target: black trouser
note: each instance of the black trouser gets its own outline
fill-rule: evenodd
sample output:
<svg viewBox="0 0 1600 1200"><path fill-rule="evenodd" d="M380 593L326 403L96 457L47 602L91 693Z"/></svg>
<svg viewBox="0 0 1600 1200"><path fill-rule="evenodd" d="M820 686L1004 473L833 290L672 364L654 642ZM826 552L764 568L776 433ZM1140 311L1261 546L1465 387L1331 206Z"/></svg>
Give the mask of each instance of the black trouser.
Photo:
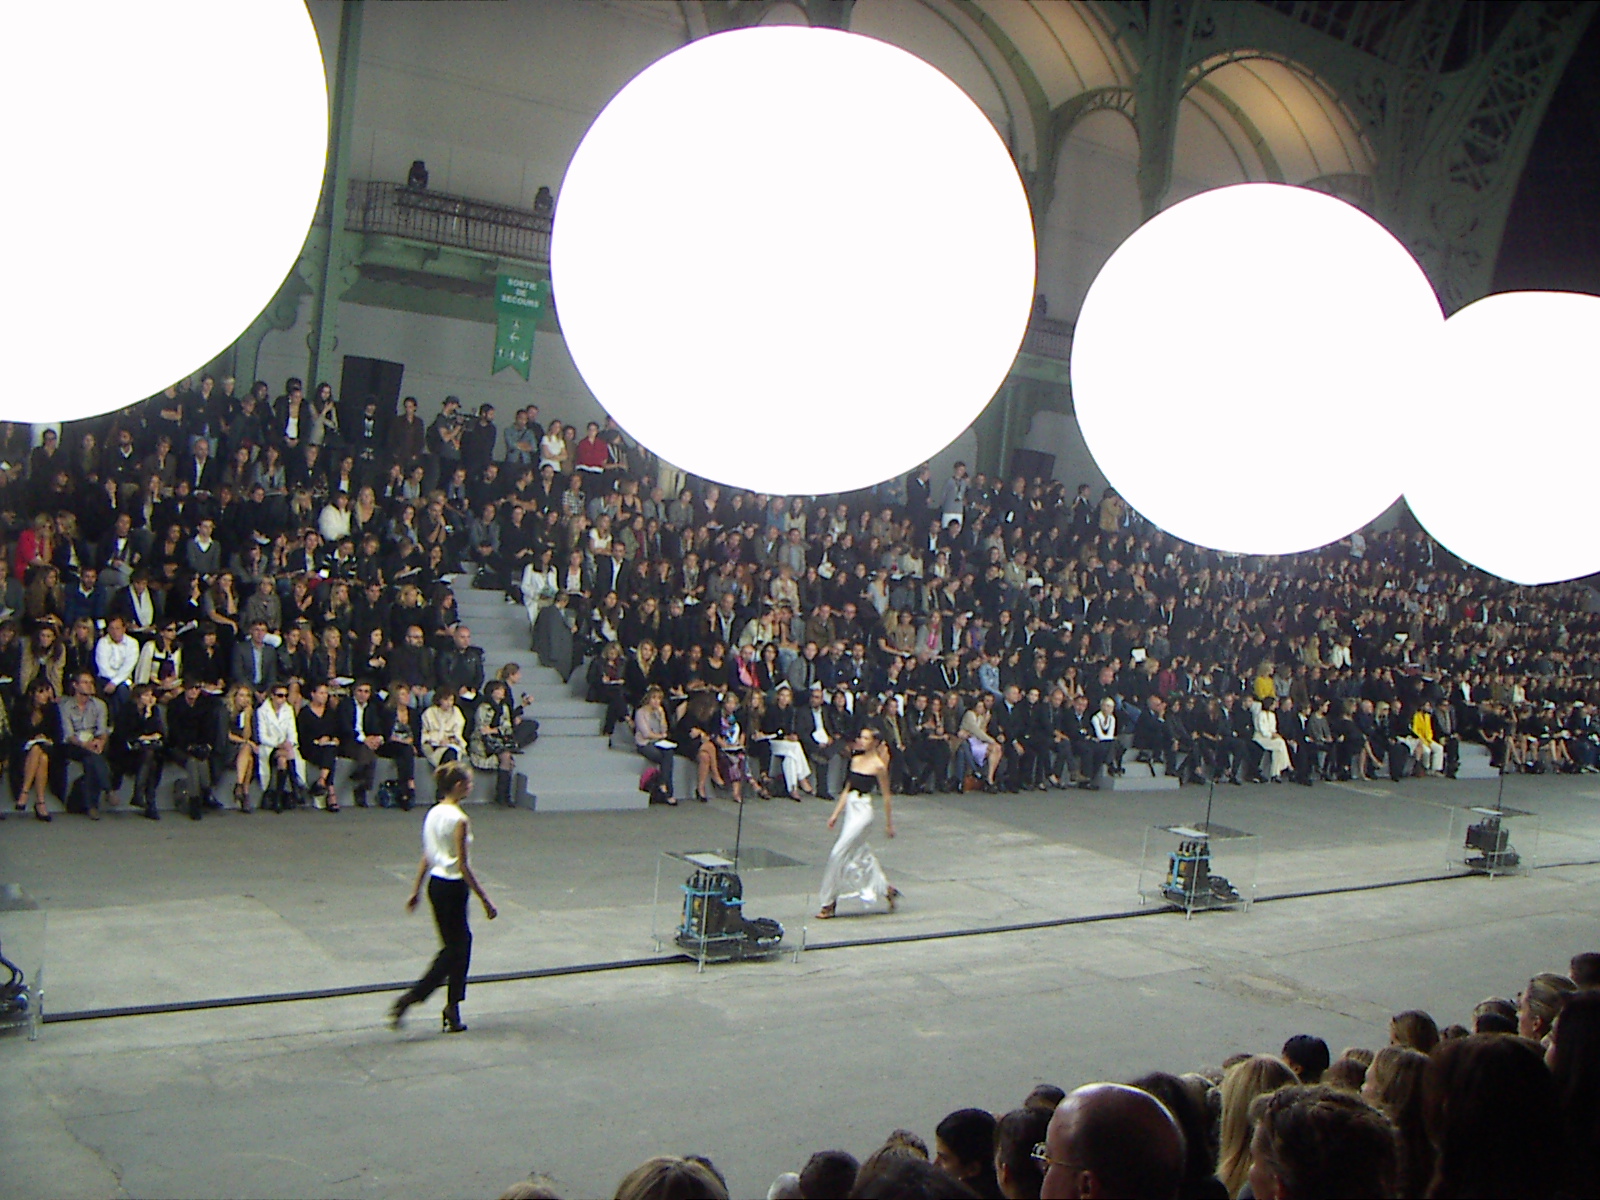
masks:
<svg viewBox="0 0 1600 1200"><path fill-rule="evenodd" d="M1245 768L1252 768L1251 774L1259 762L1259 748L1251 739L1229 736L1222 739L1221 746L1222 754L1218 762L1219 773L1225 772L1233 778L1237 779Z"/></svg>
<svg viewBox="0 0 1600 1200"><path fill-rule="evenodd" d="M133 761L135 781L133 793L130 802L135 805L153 805L155 792L161 780L164 767L164 758L161 745L144 745L139 750L137 758Z"/></svg>
<svg viewBox="0 0 1600 1200"><path fill-rule="evenodd" d="M430 875L428 882L428 896L443 944L427 971L404 997L408 1004L422 1003L442 984L447 983L448 1004L458 1005L464 997L472 945L472 937L468 921L469 890L465 881L460 879L444 879Z"/></svg>
<svg viewBox="0 0 1600 1200"><path fill-rule="evenodd" d="M341 743L338 753L342 757L350 759L354 765L350 781L353 789L365 791L371 789L375 775L376 759L381 756L394 762L399 786L407 791L413 787L415 763L415 752L408 743L387 740L375 751L364 742L351 739Z"/></svg>
<svg viewBox="0 0 1600 1200"><path fill-rule="evenodd" d="M188 780L191 796L209 795L219 773L211 747L201 745L186 748L169 746L166 751L166 758L183 769Z"/></svg>

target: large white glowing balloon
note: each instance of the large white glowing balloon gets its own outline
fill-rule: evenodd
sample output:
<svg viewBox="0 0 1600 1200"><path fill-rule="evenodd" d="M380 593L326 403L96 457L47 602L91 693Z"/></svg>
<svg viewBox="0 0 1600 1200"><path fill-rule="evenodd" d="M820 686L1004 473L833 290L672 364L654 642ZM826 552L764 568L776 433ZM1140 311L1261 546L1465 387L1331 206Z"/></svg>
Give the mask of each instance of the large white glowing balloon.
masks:
<svg viewBox="0 0 1600 1200"><path fill-rule="evenodd" d="M225 350L270 301L298 256L315 210L323 173L328 127L326 85L317 37L303 0L140 0L114 4L14 3L0 17L0 34L9 48L0 93L4 113L5 223L12 239L4 279L9 298L0 419L37 422L74 419L116 409L155 393Z"/></svg>
<svg viewBox="0 0 1600 1200"><path fill-rule="evenodd" d="M1409 441L1405 499L1423 526L1451 552L1486 571L1523 584L1543 584L1600 572L1600 542L1587 527L1595 496L1593 449L1600 441L1600 297L1558 292L1521 292L1490 295L1452 314L1435 340L1430 382L1395 428Z"/></svg>
<svg viewBox="0 0 1600 1200"><path fill-rule="evenodd" d="M1152 218L1116 249L1089 289L1076 327L1070 368L1075 409L1088 447L1113 486L1149 520L1181 538L1224 551L1255 554L1301 552L1341 538L1381 514L1399 496L1408 457L1403 419L1414 393L1419 354L1443 320L1437 300L1419 265L1391 234L1359 210L1326 194L1284 185L1244 184L1201 193Z"/></svg>
<svg viewBox="0 0 1600 1200"><path fill-rule="evenodd" d="M660 60L629 82L596 118L571 161L559 197L552 246L553 297L572 358L597 399L632 435L685 470L725 483L773 493L833 492L870 485L909 468L950 442L979 414L1005 378L1026 327L1035 273L1027 198L1007 150L987 118L957 86L922 60L883 42L833 30L765 26L701 39Z"/></svg>

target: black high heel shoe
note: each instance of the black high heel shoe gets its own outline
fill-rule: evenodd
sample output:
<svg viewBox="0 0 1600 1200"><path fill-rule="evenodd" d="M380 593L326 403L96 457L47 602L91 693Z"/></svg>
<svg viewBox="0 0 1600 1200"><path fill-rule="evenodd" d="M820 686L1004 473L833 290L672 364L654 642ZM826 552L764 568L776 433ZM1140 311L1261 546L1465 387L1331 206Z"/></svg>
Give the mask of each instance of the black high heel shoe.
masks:
<svg viewBox="0 0 1600 1200"><path fill-rule="evenodd" d="M468 1028L460 1019L458 1006L453 1004L445 1007L442 1014L442 1031L446 1033L459 1033L466 1032Z"/></svg>
<svg viewBox="0 0 1600 1200"><path fill-rule="evenodd" d="M412 1002L406 993L401 995L391 1007L388 1014L387 1023L391 1029L397 1031L402 1028L404 1016Z"/></svg>

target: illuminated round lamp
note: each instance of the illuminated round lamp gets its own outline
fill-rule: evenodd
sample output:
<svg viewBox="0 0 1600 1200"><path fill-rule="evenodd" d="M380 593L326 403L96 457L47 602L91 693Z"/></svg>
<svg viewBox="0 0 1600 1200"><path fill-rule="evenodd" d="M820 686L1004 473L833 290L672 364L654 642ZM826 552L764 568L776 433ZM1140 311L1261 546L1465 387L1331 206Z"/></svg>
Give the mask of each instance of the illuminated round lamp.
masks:
<svg viewBox="0 0 1600 1200"><path fill-rule="evenodd" d="M53 422L92 416L137 402L200 368L234 342L272 298L299 255L316 208L324 168L328 124L326 86L318 40L303 0L143 0L133 4L13 4L0 22L12 53L2 82L7 166L6 224L12 235L6 283L10 300L0 421Z"/></svg>
<svg viewBox="0 0 1600 1200"><path fill-rule="evenodd" d="M956 85L925 62L884 42L834 30L763 26L701 39L652 64L617 93L585 134L562 183L551 245L553 292L567 346L587 386L618 423L655 452L685 470L722 483L775 494L828 493L867 486L909 469L949 443L980 413L1006 377L1026 327L1033 292L1034 250L1028 203L1013 162L988 119Z"/></svg>
<svg viewBox="0 0 1600 1200"><path fill-rule="evenodd" d="M1437 300L1419 265L1393 236L1361 211L1321 192L1274 184L1243 184L1202 193L1165 210L1137 230L1114 252L1088 290L1075 330L1070 372L1076 413L1088 448L1112 485L1147 519L1182 539L1231 553L1276 554L1309 550L1345 536L1381 514L1400 494L1408 451L1395 451L1397 414L1411 410L1419 354L1443 319Z"/></svg>
<svg viewBox="0 0 1600 1200"><path fill-rule="evenodd" d="M1393 431L1407 448L1406 500L1423 527L1452 553L1486 571L1524 585L1558 582L1600 572L1600 544L1581 515L1593 509L1594 484L1591 454L1600 434L1600 297L1558 292L1517 292L1490 295L1452 314L1435 341L1431 380L1409 418Z"/></svg>

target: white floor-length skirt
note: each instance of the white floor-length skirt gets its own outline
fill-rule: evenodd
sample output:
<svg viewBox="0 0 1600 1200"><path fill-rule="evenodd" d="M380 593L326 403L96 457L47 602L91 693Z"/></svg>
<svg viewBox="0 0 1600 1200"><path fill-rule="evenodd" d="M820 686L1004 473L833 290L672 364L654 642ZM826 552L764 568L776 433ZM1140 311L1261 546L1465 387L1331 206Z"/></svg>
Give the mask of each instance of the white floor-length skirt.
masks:
<svg viewBox="0 0 1600 1200"><path fill-rule="evenodd" d="M874 819L874 811L871 796L848 788L843 794L845 805L837 839L830 854L819 891L820 904L823 908L836 904L839 899L857 897L865 904L872 904L879 897L887 894L888 884L880 864L866 840Z"/></svg>

